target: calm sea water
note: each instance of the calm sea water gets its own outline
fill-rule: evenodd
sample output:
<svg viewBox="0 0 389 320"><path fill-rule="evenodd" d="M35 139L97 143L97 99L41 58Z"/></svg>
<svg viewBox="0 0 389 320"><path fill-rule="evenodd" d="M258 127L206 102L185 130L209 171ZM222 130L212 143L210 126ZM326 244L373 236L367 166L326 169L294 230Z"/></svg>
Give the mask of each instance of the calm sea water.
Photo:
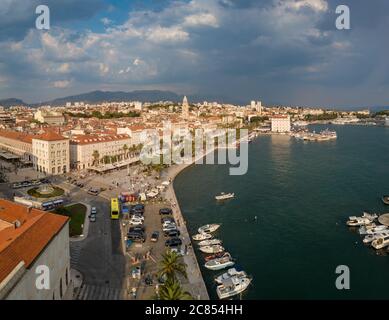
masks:
<svg viewBox="0 0 389 320"><path fill-rule="evenodd" d="M252 286L241 296L245 299L389 299L389 256L379 255L372 249L363 245L361 236L346 227L345 222L348 216L361 214L364 209L380 213L389 212L389 208L381 203L380 196L389 193L389 127L329 126L338 132L337 141L321 142L303 142L287 136L260 136L249 146L249 169L247 174L242 176L230 176L226 165L195 165L182 172L175 181L175 189L190 232L194 234L199 226L209 223L223 223L216 236L224 241L225 248L236 258L237 264L253 277ZM351 273L350 290L337 290L335 286L336 275L335 270L338 265L348 265ZM201 267L211 297L216 298L213 278L222 272L209 271ZM214 195L223 192L235 192L236 198L223 203L215 202ZM205 263L201 253L197 252L200 265ZM316 126L309 128L319 130L325 127Z"/></svg>

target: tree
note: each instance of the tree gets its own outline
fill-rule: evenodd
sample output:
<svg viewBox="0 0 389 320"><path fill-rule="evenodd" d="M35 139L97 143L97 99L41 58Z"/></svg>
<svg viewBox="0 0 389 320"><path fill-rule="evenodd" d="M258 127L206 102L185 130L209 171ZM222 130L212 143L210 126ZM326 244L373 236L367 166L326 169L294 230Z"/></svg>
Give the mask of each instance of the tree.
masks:
<svg viewBox="0 0 389 320"><path fill-rule="evenodd" d="M128 148L127 144L124 144L123 149L124 153L124 157L127 158L129 148Z"/></svg>
<svg viewBox="0 0 389 320"><path fill-rule="evenodd" d="M167 279L163 285L159 288L158 295L160 300L193 300L193 297L188 292L184 291L181 285L177 279L173 278L174 279Z"/></svg>
<svg viewBox="0 0 389 320"><path fill-rule="evenodd" d="M99 152L96 150L94 150L92 155L94 159L94 164L98 163L100 156Z"/></svg>
<svg viewBox="0 0 389 320"><path fill-rule="evenodd" d="M177 278L177 274L180 274L186 278L187 278L186 269L186 264L182 262L179 261L180 257L176 252L171 251L167 251L166 253L162 255L162 260L160 264L159 276L165 276L169 279L175 279Z"/></svg>

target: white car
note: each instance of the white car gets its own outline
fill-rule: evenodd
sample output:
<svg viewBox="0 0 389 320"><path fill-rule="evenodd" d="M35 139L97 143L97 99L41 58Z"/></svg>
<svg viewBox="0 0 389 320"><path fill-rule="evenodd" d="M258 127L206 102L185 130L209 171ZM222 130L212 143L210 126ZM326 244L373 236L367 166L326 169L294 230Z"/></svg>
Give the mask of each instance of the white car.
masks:
<svg viewBox="0 0 389 320"><path fill-rule="evenodd" d="M92 207L91 210L91 214L96 214L97 212L97 211L96 207Z"/></svg>
<svg viewBox="0 0 389 320"><path fill-rule="evenodd" d="M163 228L163 232L169 231L172 230L176 230L177 228L176 224L172 224L168 225L164 227Z"/></svg>
<svg viewBox="0 0 389 320"><path fill-rule="evenodd" d="M145 217L144 219L144 216L138 215L133 215L131 219L136 219L144 221Z"/></svg>
<svg viewBox="0 0 389 320"><path fill-rule="evenodd" d="M132 225L142 225L143 223L144 222L140 219L132 218L129 223Z"/></svg>
<svg viewBox="0 0 389 320"><path fill-rule="evenodd" d="M171 221L167 221L163 222L162 226L163 228L171 225L176 225L176 223Z"/></svg>

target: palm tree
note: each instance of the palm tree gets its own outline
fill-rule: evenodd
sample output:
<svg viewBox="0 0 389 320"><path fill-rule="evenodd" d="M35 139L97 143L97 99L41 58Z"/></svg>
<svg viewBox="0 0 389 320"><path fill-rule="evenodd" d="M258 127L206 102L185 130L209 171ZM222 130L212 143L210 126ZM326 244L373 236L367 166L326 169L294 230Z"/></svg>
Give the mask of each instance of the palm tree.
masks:
<svg viewBox="0 0 389 320"><path fill-rule="evenodd" d="M159 288L158 292L158 296L159 300L193 300L193 298L190 294L189 292L183 290L182 286L181 285L177 279L173 278L174 279L167 279L165 283Z"/></svg>
<svg viewBox="0 0 389 320"><path fill-rule="evenodd" d="M161 277L165 276L169 279L176 279L177 274L180 274L187 278L186 269L186 264L182 262L179 261L179 255L175 252L171 251L167 251L166 253L162 255L162 260L160 263L159 277L160 275Z"/></svg>
<svg viewBox="0 0 389 320"><path fill-rule="evenodd" d="M124 157L127 158L128 151L129 149L127 145L128 144L124 144L123 149L124 153Z"/></svg>
<svg viewBox="0 0 389 320"><path fill-rule="evenodd" d="M98 163L100 156L99 152L96 150L94 150L92 155L94 159L94 164Z"/></svg>

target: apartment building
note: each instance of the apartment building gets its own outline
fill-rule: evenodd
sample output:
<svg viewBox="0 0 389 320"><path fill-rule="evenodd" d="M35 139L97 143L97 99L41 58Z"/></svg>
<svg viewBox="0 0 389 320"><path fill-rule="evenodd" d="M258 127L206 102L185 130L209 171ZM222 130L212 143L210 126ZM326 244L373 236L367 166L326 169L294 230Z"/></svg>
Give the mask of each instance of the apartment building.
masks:
<svg viewBox="0 0 389 320"><path fill-rule="evenodd" d="M105 136L95 135L83 135L71 137L70 146L71 168L74 169L80 170L89 168L102 161L106 157L114 157L125 158L126 154L133 144L131 138L125 134L117 134L115 135L109 135Z"/></svg>
<svg viewBox="0 0 389 320"><path fill-rule="evenodd" d="M53 132L46 132L44 133L33 137L32 140L33 166L37 171L46 173L54 175L59 174L66 173L70 171L70 162L69 141L70 140L57 133Z"/></svg>
<svg viewBox="0 0 389 320"><path fill-rule="evenodd" d="M33 157L32 152L32 141L33 135L28 134L9 130L0 130L0 149L10 152L19 156L23 160L27 162L32 162Z"/></svg>
<svg viewBox="0 0 389 320"><path fill-rule="evenodd" d="M271 118L271 131L274 132L282 133L286 132L290 132L291 128L291 124L290 117L289 115L276 115Z"/></svg>

